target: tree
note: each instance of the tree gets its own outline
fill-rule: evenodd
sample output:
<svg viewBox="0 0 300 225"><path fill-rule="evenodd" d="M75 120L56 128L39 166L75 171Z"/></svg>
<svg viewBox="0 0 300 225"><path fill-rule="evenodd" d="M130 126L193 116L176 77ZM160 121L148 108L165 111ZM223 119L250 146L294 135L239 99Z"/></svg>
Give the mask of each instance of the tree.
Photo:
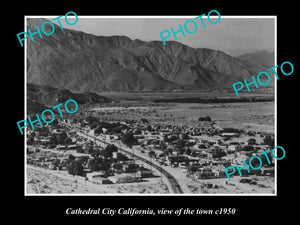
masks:
<svg viewBox="0 0 300 225"><path fill-rule="evenodd" d="M230 136L225 136L224 138L223 136L223 141L225 141L225 142L232 139Z"/></svg>
<svg viewBox="0 0 300 225"><path fill-rule="evenodd" d="M97 124L93 124L91 125L90 126L91 131L92 130L96 128L97 126Z"/></svg>
<svg viewBox="0 0 300 225"><path fill-rule="evenodd" d="M86 122L90 125L94 123L98 123L99 121L96 117L92 116L87 116L85 119Z"/></svg>
<svg viewBox="0 0 300 225"><path fill-rule="evenodd" d="M143 118L141 118L141 122L144 123L149 123L147 119Z"/></svg>
<svg viewBox="0 0 300 225"><path fill-rule="evenodd" d="M181 155L185 153L185 152L184 148L178 148L180 149L176 149L179 155Z"/></svg>
<svg viewBox="0 0 300 225"><path fill-rule="evenodd" d="M113 152L117 152L118 150L118 148L114 145L112 144L108 144L110 145L107 145L105 149L101 151L101 152L100 154L106 158L111 157L113 156Z"/></svg>
<svg viewBox="0 0 300 225"><path fill-rule="evenodd" d="M124 134L121 135L121 139L122 143L126 145L131 148L132 145L138 144L138 142L136 138L135 138L131 132Z"/></svg>
<svg viewBox="0 0 300 225"><path fill-rule="evenodd" d="M142 134L142 130L138 128L137 128L134 133L136 135L138 135Z"/></svg>
<svg viewBox="0 0 300 225"><path fill-rule="evenodd" d="M119 151L118 150L118 149L114 144L110 144L108 145L107 145L105 149L108 151L115 152Z"/></svg>
<svg viewBox="0 0 300 225"><path fill-rule="evenodd" d="M206 121L211 121L211 118L208 116L206 116Z"/></svg>
<svg viewBox="0 0 300 225"><path fill-rule="evenodd" d="M190 155L191 155L192 151L190 148L187 148L185 152L185 154Z"/></svg>
<svg viewBox="0 0 300 225"><path fill-rule="evenodd" d="M234 128L229 128L231 127L227 128L223 128L223 132L226 133L241 133L244 131Z"/></svg>
<svg viewBox="0 0 300 225"><path fill-rule="evenodd" d="M148 154L151 159L153 156L155 156L155 153L152 149Z"/></svg>
<svg viewBox="0 0 300 225"><path fill-rule="evenodd" d="M117 159L120 161L128 161L129 159L126 155L122 154L119 154Z"/></svg>
<svg viewBox="0 0 300 225"><path fill-rule="evenodd" d="M175 146L176 149L183 149L185 146L185 141L184 141L180 139L176 141Z"/></svg>
<svg viewBox="0 0 300 225"><path fill-rule="evenodd" d="M191 154L191 156L196 157L197 155L197 153L194 149Z"/></svg>
<svg viewBox="0 0 300 225"><path fill-rule="evenodd" d="M227 155L225 151L222 149L216 149L215 152L215 156L218 158L220 158Z"/></svg>
<svg viewBox="0 0 300 225"><path fill-rule="evenodd" d="M188 173L195 173L198 169L195 165L192 165L188 166L187 170L188 168Z"/></svg>
<svg viewBox="0 0 300 225"><path fill-rule="evenodd" d="M35 137L31 136L27 139L27 145L32 145L34 142L34 138Z"/></svg>
<svg viewBox="0 0 300 225"><path fill-rule="evenodd" d="M255 145L256 143L256 139L252 138L251 137L248 141L248 145Z"/></svg>
<svg viewBox="0 0 300 225"><path fill-rule="evenodd" d="M77 159L79 163L80 162L82 165L86 164L89 158L88 156L82 156Z"/></svg>
<svg viewBox="0 0 300 225"><path fill-rule="evenodd" d="M81 148L83 147L79 146L76 146L76 152L79 153L84 153L85 150Z"/></svg>
<svg viewBox="0 0 300 225"><path fill-rule="evenodd" d="M204 117L200 117L199 116L198 121L211 121L211 118L208 116Z"/></svg>
<svg viewBox="0 0 300 225"><path fill-rule="evenodd" d="M161 141L159 145L159 149L163 151L167 148L167 145L165 144L166 143Z"/></svg>
<svg viewBox="0 0 300 225"><path fill-rule="evenodd" d="M95 159L90 159L88 162L88 168L92 171L99 171L100 169L100 164L102 163L102 159L100 158L93 158Z"/></svg>
<svg viewBox="0 0 300 225"><path fill-rule="evenodd" d="M274 138L269 134L268 134L264 137L263 142L265 145L268 145L272 148L274 148Z"/></svg>
<svg viewBox="0 0 300 225"><path fill-rule="evenodd" d="M54 144L66 144L67 141L68 143L68 136L66 132L64 131L60 133L55 135L53 138Z"/></svg>
<svg viewBox="0 0 300 225"><path fill-rule="evenodd" d="M164 142L172 142L178 140L178 135L174 135L168 136L169 135L164 135Z"/></svg>
<svg viewBox="0 0 300 225"><path fill-rule="evenodd" d="M100 149L93 149L92 151L89 151L88 155L89 154L93 157L95 158L100 156L98 155L101 155L101 153Z"/></svg>
<svg viewBox="0 0 300 225"><path fill-rule="evenodd" d="M182 133L180 136L181 140L187 140L189 137L189 135L185 133Z"/></svg>
<svg viewBox="0 0 300 225"><path fill-rule="evenodd" d="M171 155L173 153L173 149L169 148L167 148L165 152L169 155Z"/></svg>
<svg viewBox="0 0 300 225"><path fill-rule="evenodd" d="M251 145L247 145L245 146L244 146L242 150L245 151L254 151L254 147Z"/></svg>
<svg viewBox="0 0 300 225"><path fill-rule="evenodd" d="M77 175L82 176L83 174L83 167L80 162L77 161L77 160L73 160L75 161L72 161L68 168L68 173L72 175Z"/></svg>
<svg viewBox="0 0 300 225"><path fill-rule="evenodd" d="M274 164L272 160L272 151L268 152L266 152L267 157L268 156L267 158L264 154L263 158L262 156L260 157L262 162L262 166L263 165L267 167L271 167L275 165ZM254 161L253 159L251 162L251 164L253 160ZM259 160L254 160L257 161ZM269 163L270 160L270 165ZM269 162L268 160L269 158Z"/></svg>
<svg viewBox="0 0 300 225"><path fill-rule="evenodd" d="M104 158L99 166L100 166L100 170L103 171L107 171L110 167L110 162L105 158Z"/></svg>
<svg viewBox="0 0 300 225"><path fill-rule="evenodd" d="M69 154L68 157L68 161L71 162L75 160L76 159L75 156L74 156L71 154Z"/></svg>
<svg viewBox="0 0 300 225"><path fill-rule="evenodd" d="M151 125L148 125L146 128L146 129L148 132L152 132L152 128Z"/></svg>
<svg viewBox="0 0 300 225"><path fill-rule="evenodd" d="M247 134L249 136L255 136L256 134L256 132L254 131L248 131Z"/></svg>
<svg viewBox="0 0 300 225"><path fill-rule="evenodd" d="M51 163L55 168L59 166L60 164L60 160L58 158L53 161Z"/></svg>
<svg viewBox="0 0 300 225"><path fill-rule="evenodd" d="M94 134L97 135L101 133L103 133L102 127L98 126L98 127L94 129Z"/></svg>

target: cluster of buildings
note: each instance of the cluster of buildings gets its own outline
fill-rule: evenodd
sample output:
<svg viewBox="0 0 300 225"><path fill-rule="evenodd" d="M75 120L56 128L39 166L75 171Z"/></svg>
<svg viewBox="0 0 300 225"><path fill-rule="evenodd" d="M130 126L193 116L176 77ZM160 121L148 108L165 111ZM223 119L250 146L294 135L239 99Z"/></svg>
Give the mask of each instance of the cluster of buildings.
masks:
<svg viewBox="0 0 300 225"><path fill-rule="evenodd" d="M86 179L95 183L103 184L120 183L141 182L143 178L153 177L153 170L144 167L143 164L139 164L134 160L129 158L127 155L116 150L112 151L108 150L92 141L77 135L77 133L62 125L58 125L56 128L49 126L40 129L28 130L27 135L27 164L46 169L53 170L67 171L70 173L69 169L72 162L76 161L80 163L82 169L82 173L77 175L82 176Z"/></svg>
<svg viewBox="0 0 300 225"><path fill-rule="evenodd" d="M210 121L203 121L200 126L188 127L190 126L166 125L150 125L147 120L135 121L117 121L106 126L98 122L96 118L87 120L85 117L79 120L64 119L60 123L59 128L51 126L45 127L48 131L29 130L27 135L28 143L32 146L38 147L39 146L59 152L68 151L75 151L74 156L78 158L87 157L86 161L81 159L87 178L92 181L100 183L105 183L140 182L143 177L148 177L153 175L152 171L140 165L135 164L135 162L119 151L112 152L111 156L104 158L109 165L104 171L89 171L89 161L97 157L102 157L101 154L103 147L97 145L91 141L78 135L75 130L78 129L86 133L103 138L104 140L117 146L122 142L121 138L123 134L129 133L133 134L136 142L133 148L146 157L150 157L162 166L168 166L176 168L185 172L187 176L195 179L218 178L226 177L224 170L228 166L237 164L243 166L243 161L268 149L272 147L264 143L264 139L267 134L254 132L246 132L231 128L222 129ZM258 175L269 175L274 173L274 165L265 164L261 170L252 172ZM62 163L68 160L64 158L60 158L60 168L68 169ZM49 157L50 162L55 161L54 158ZM30 156L27 160L31 160Z"/></svg>
<svg viewBox="0 0 300 225"><path fill-rule="evenodd" d="M177 167L187 173L188 176L192 176L198 178L214 178L225 177L224 168L234 164L243 165L243 161L248 159L254 155L258 155L268 149L272 148L269 143L264 143L264 138L268 135L272 136L274 135L251 131L246 132L242 130L231 128L222 129L212 122L208 121L201 122L201 126L191 126L165 125L149 124L147 120L141 118L141 121L117 121L123 125L127 125L119 133L111 132L104 128L102 128L103 133L95 134L92 129L88 125L83 128L85 132L100 136L107 141L116 143L120 142L120 138L121 134L131 132L138 141L139 145L135 148L146 154L150 154L160 164L166 166ZM274 169L273 165L265 164L261 170L250 172L260 175L268 175L274 173Z"/></svg>

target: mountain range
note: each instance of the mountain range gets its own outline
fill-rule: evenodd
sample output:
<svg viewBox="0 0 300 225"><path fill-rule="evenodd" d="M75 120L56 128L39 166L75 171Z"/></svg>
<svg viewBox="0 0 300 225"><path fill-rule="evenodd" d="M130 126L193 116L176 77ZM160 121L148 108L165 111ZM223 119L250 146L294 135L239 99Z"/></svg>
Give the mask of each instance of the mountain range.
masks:
<svg viewBox="0 0 300 225"><path fill-rule="evenodd" d="M216 88L232 88L232 83L246 79L268 68L267 64L272 64L273 53L263 55L259 58L250 54L238 57L233 57L221 51L204 48L193 48L175 41L168 41L166 45L159 41L151 41L133 40L125 36L98 36L68 29L61 30L56 24L53 35L45 36L41 39L36 35L35 41L27 40L27 83L53 87L59 89L66 89L73 92L91 92L98 93L110 91L121 92L163 91L186 90L200 90ZM40 27L47 20L36 18L28 18L27 23L27 29L36 30L36 26ZM44 28L46 32L50 33L52 29L49 24L45 24Z"/></svg>
<svg viewBox="0 0 300 225"><path fill-rule="evenodd" d="M254 65L260 64L258 65L264 66L269 68L274 66L274 52L270 52L263 50L261 51L257 51L252 53L248 53L241 55L238 56L239 59L250 62L251 63Z"/></svg>

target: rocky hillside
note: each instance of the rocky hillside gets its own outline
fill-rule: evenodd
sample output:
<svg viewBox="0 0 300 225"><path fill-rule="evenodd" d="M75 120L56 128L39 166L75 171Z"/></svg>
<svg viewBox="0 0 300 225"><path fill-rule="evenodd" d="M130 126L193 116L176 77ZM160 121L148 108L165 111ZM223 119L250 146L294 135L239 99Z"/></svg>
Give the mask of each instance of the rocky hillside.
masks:
<svg viewBox="0 0 300 225"><path fill-rule="evenodd" d="M106 97L100 96L94 93L73 93L68 90L64 89L58 89L48 86L43 86L31 84L27 84L27 108L29 112L43 111L45 109L50 107L51 108L56 105L61 103L65 103L68 99L74 99L78 104L97 103L107 103L111 101Z"/></svg>
<svg viewBox="0 0 300 225"><path fill-rule="evenodd" d="M274 52L270 52L266 51L262 50L264 51L259 51L251 53L249 53L238 56L238 58L248 62L254 65L258 65L267 67L269 68L274 66L275 64L274 56Z"/></svg>
<svg viewBox="0 0 300 225"><path fill-rule="evenodd" d="M27 83L51 86L60 89L67 89L74 92L79 92L124 91L155 91L192 89L227 88L232 88L232 83L251 76L265 69L263 65L256 65L244 60L228 55L223 52L216 50L200 48L195 49L174 41L167 42L166 46L160 41L145 42L140 40L132 40L125 36L97 36L67 29L61 30L57 25L55 31L51 36L45 36L41 40L37 34L35 42L27 40ZM28 28L36 30L35 26L40 25L46 20L32 18L28 20ZM44 29L50 33L51 26L47 24Z"/></svg>

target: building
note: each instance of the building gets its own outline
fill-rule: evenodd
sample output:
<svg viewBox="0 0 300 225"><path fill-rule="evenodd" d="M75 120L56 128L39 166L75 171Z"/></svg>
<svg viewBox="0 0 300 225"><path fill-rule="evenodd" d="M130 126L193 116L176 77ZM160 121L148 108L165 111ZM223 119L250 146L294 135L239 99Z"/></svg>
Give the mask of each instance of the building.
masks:
<svg viewBox="0 0 300 225"><path fill-rule="evenodd" d="M149 169L142 167L141 167L137 173L137 174L143 178L150 177L154 176L153 175L153 171Z"/></svg>
<svg viewBox="0 0 300 225"><path fill-rule="evenodd" d="M71 144L73 145L69 145L67 146L69 150L76 150L77 149L77 145L75 144Z"/></svg>
<svg viewBox="0 0 300 225"><path fill-rule="evenodd" d="M117 184L118 183L128 183L141 182L142 179L141 176L136 173L135 173L131 175L125 174L117 175L109 178L112 182Z"/></svg>
<svg viewBox="0 0 300 225"><path fill-rule="evenodd" d="M104 173L102 172L93 172L91 173L87 173L86 178L87 176L88 180L92 181L93 183L104 184L112 184L112 181L104 177Z"/></svg>
<svg viewBox="0 0 300 225"><path fill-rule="evenodd" d="M56 149L59 150L67 150L67 146L65 145L57 145Z"/></svg>
<svg viewBox="0 0 300 225"><path fill-rule="evenodd" d="M240 135L237 133L222 133L221 136L224 137L232 138L233 137L237 137Z"/></svg>

